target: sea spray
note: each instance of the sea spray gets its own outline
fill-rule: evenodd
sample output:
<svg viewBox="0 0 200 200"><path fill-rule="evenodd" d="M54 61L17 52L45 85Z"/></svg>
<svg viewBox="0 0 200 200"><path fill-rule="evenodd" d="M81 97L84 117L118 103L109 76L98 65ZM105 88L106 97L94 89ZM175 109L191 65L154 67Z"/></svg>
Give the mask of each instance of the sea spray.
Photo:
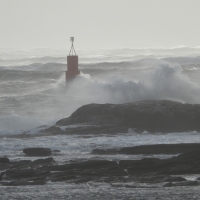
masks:
<svg viewBox="0 0 200 200"><path fill-rule="evenodd" d="M120 77L119 76L115 77L114 76L106 77L106 79L98 80L90 79L79 77L71 83L69 83L68 92L67 90L68 95L75 95L84 102L91 103L122 103L133 102L143 100L153 99L158 100L166 99L179 101L187 103L200 103L200 88L197 84L193 82L184 74L181 66L177 64L170 64L166 62L160 61L156 61L154 68L152 68L146 81L144 79L136 81L134 80L125 80L124 76Z"/></svg>
<svg viewBox="0 0 200 200"><path fill-rule="evenodd" d="M1 133L20 130L25 131L43 125L50 125L62 118L69 116L79 107L85 104L94 103L123 103L141 101L139 100L154 99L158 100L165 99L174 100L189 103L200 103L200 85L198 75L200 72L198 62L198 58L191 59L195 64L195 70L192 70L194 66L186 65L180 65L179 63L167 62L161 59L157 59L151 57L137 60L118 62L112 62L88 63L80 63L81 75L70 82L66 83L64 76L66 69L66 65L58 63L35 63L24 66L14 66L0 67L0 129ZM197 76L197 80L192 78Z"/></svg>

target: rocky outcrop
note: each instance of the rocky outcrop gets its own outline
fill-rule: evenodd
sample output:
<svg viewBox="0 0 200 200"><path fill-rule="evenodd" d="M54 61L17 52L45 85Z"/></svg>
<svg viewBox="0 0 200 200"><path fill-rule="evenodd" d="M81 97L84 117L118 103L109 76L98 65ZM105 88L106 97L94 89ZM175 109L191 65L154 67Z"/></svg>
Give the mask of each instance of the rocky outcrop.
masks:
<svg viewBox="0 0 200 200"><path fill-rule="evenodd" d="M53 126L51 127L50 127L44 130L44 132L58 133L60 133L62 131L59 127Z"/></svg>
<svg viewBox="0 0 200 200"><path fill-rule="evenodd" d="M51 149L47 148L27 148L23 149L23 152L28 156L50 156L51 154Z"/></svg>
<svg viewBox="0 0 200 200"><path fill-rule="evenodd" d="M146 100L141 102L122 104L91 104L83 106L78 109L68 118L63 119L58 121L55 126L65 126L74 124L78 124L80 126L77 128L69 128L64 131L66 133L76 133L78 129L80 134L81 129L89 133L110 133L108 132L114 133L119 132L120 129L127 132L129 128L133 128L136 132L146 131L154 133L159 132L165 133L170 132L200 131L200 104L183 104L183 103L166 100L157 101L155 100Z"/></svg>
<svg viewBox="0 0 200 200"><path fill-rule="evenodd" d="M158 182L160 187L191 186L199 185L199 179L192 181L188 181L181 175L188 174L200 174L200 150L192 151L190 151L168 159L148 158L137 160L125 160L115 161L94 159L96 160L74 161L62 162L62 164L57 163L51 158L40 159L32 161L28 160L12 161L6 164L2 163L0 165L4 166L3 172L1 169L0 180L0 185L13 186L38 185L42 185L48 182L67 182L79 184L93 181L96 182L105 182L114 187L126 187L130 188L151 187L158 187Z"/></svg>
<svg viewBox="0 0 200 200"><path fill-rule="evenodd" d="M43 159L38 159L32 162L31 165L32 166L43 166L52 164L54 161L55 160L51 157Z"/></svg>
<svg viewBox="0 0 200 200"><path fill-rule="evenodd" d="M0 157L0 163L4 163L5 164L10 162L10 160L6 157Z"/></svg>
<svg viewBox="0 0 200 200"><path fill-rule="evenodd" d="M93 149L91 154L106 155L125 154L129 155L146 154L146 155L153 154L177 154L186 153L189 151L193 151L200 150L200 145L199 143L195 143L187 144L189 143L185 143L181 144L164 144L146 145L136 146L132 147L128 147L113 149Z"/></svg>
<svg viewBox="0 0 200 200"><path fill-rule="evenodd" d="M168 187L183 186L195 186L199 185L199 182L197 181L182 181L184 182L180 182L176 183L178 182L173 183L175 182L170 182L163 185L163 187Z"/></svg>

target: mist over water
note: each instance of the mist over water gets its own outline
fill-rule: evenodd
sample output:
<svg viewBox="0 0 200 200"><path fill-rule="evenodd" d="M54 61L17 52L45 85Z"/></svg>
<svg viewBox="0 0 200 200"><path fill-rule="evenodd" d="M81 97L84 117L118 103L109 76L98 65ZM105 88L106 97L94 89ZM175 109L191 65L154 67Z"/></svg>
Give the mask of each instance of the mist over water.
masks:
<svg viewBox="0 0 200 200"><path fill-rule="evenodd" d="M108 103L123 103L134 102L142 100L153 99L159 100L164 99L169 99L179 101L186 103L200 103L200 86L196 83L192 81L183 73L183 68L179 65L175 65L171 64L161 61L157 62L156 60L154 67L152 69L148 69L149 73L144 72L143 77L138 77L138 80L132 79L131 78L126 80L126 76L112 75L108 76L101 80L83 79L79 78L71 84L69 86L69 94L77 90L78 94L83 101L89 102ZM125 69L125 73L127 73L128 69Z"/></svg>
<svg viewBox="0 0 200 200"><path fill-rule="evenodd" d="M149 99L154 99L158 100L165 99L180 101L184 103L200 103L200 82L199 78L200 72L200 52L199 48L185 48L163 49L127 49L91 51L79 51L79 67L82 74L72 81L66 84L65 80L66 62L65 51L46 50L46 49L23 51L17 50L13 52L1 52L0 69L0 134L9 134L31 129L43 125L50 125L62 118L67 117L79 107L89 103L126 103Z"/></svg>

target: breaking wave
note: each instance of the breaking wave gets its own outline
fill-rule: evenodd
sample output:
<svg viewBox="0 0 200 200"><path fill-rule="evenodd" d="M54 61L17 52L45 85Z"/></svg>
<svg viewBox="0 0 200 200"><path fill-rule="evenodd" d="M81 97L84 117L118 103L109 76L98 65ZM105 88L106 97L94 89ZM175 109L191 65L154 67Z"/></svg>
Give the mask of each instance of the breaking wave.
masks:
<svg viewBox="0 0 200 200"><path fill-rule="evenodd" d="M82 74L66 84L64 74L66 66L58 63L38 64L37 63L26 66L4 68L0 67L0 105L1 109L0 120L0 134L15 131L26 130L43 125L49 125L60 119L68 116L80 106L91 103L125 103L151 99L159 100L166 99L195 104L200 102L200 85L199 78L200 68L198 64L194 66L183 66L178 63L164 61L160 59L155 59L151 58L128 62L109 62L85 64L79 64ZM198 79L194 79L196 75Z"/></svg>
<svg viewBox="0 0 200 200"><path fill-rule="evenodd" d="M69 86L68 94L76 91L76 92L82 99L86 98L89 102L110 103L122 103L133 102L148 99L154 99L159 100L164 99L168 99L190 103L200 103L200 86L191 80L185 75L183 74L183 70L181 66L177 64L170 64L166 62L160 61L156 61L154 64L154 68L148 73L148 77L144 77L138 81L132 80L126 80L126 76L110 76L103 80L98 80L78 79Z"/></svg>

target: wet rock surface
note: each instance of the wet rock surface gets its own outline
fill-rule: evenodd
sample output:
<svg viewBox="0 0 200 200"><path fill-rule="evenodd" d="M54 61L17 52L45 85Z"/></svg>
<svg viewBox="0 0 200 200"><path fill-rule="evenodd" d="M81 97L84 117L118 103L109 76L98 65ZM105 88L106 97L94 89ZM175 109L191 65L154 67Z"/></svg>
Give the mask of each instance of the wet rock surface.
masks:
<svg viewBox="0 0 200 200"><path fill-rule="evenodd" d="M83 106L76 110L69 118L65 118L58 121L55 126L53 126L46 130L47 132L58 133L72 134L79 133L95 134L127 132L129 128L132 128L134 131L139 132L147 131L153 133L159 132L164 133L175 132L196 131L200 131L200 104L183 104L183 103L166 100L162 100L158 101L154 100L146 100L138 102L123 104L91 104ZM76 127L69 127L63 130L62 130L57 127L62 126L67 126L78 124Z"/></svg>
<svg viewBox="0 0 200 200"><path fill-rule="evenodd" d="M164 144L148 145L144 145L132 147L128 147L113 149L94 149L92 152L92 154L103 155L107 155L124 154L131 155L144 154L148 155L149 154L179 154L188 152L188 150L191 151L200 150L200 144L198 143L186 144L188 143L184 143L180 144Z"/></svg>
<svg viewBox="0 0 200 200"><path fill-rule="evenodd" d="M24 153L28 156L50 156L51 154L51 149L47 148L25 148L27 149L23 149L23 153Z"/></svg>
<svg viewBox="0 0 200 200"><path fill-rule="evenodd" d="M188 148L186 152L168 159L148 158L137 160L125 160L115 161L103 159L94 159L82 161L71 161L58 163L51 157L33 160L34 161L28 160L11 161L7 163L0 163L1 174L0 175L0 184L7 186L42 185L49 182L64 182L80 184L81 183L86 183L91 181L98 182L105 182L114 187L141 188L144 187L165 187L188 186L194 186L199 185L199 178L193 181L189 181L184 178L184 175L193 174L200 174L200 149L192 151ZM141 148L145 148L143 145Z"/></svg>
<svg viewBox="0 0 200 200"><path fill-rule="evenodd" d="M195 186L199 185L199 182L197 181L182 181L184 182L180 182L176 183L178 182L173 183L175 182L170 182L163 185L164 187L168 187L181 186Z"/></svg>
<svg viewBox="0 0 200 200"><path fill-rule="evenodd" d="M6 157L0 157L0 163L9 163L11 161Z"/></svg>

